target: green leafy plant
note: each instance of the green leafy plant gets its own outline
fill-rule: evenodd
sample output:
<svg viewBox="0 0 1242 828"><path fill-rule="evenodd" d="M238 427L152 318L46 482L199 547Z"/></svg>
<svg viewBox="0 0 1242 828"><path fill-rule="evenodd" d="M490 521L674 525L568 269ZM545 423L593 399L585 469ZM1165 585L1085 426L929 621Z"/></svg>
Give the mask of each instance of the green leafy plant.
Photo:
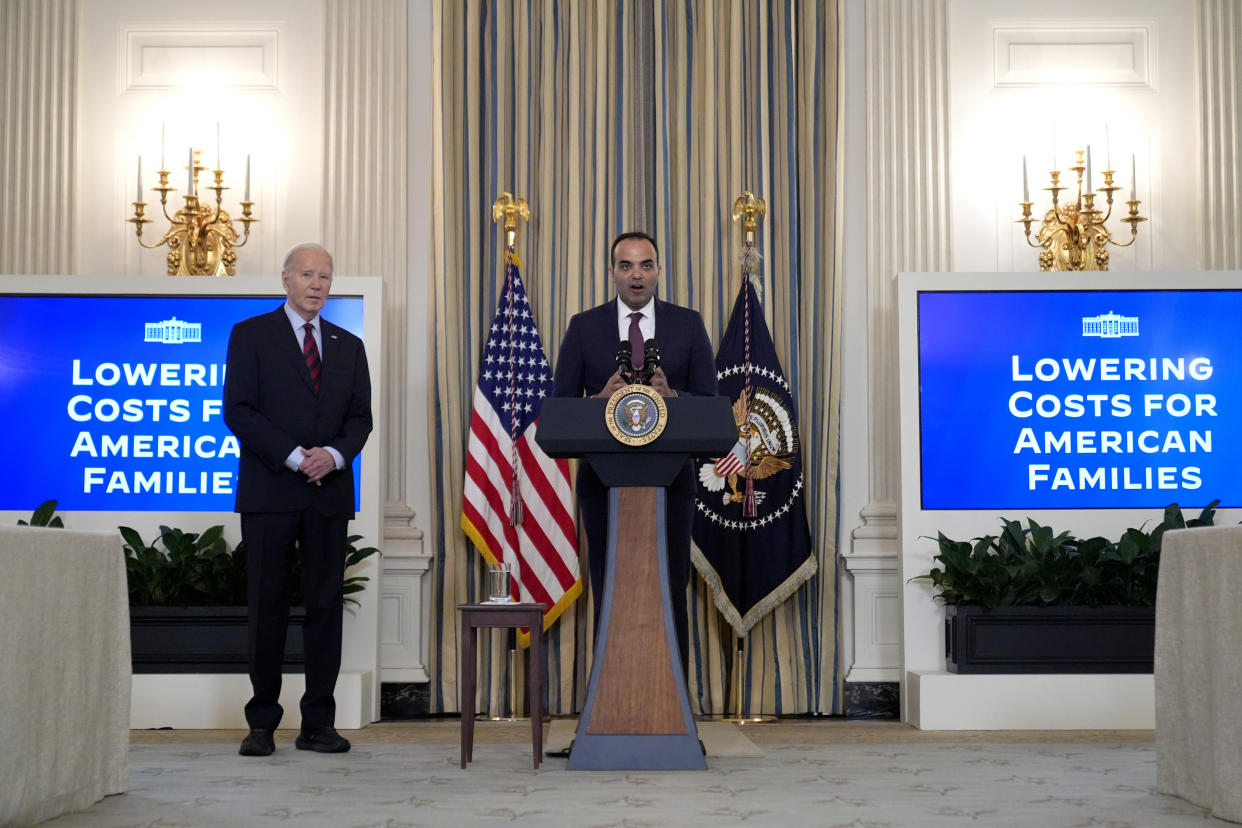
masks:
<svg viewBox="0 0 1242 828"><path fill-rule="evenodd" d="M361 535L352 535L347 538L345 561L345 568L347 572L352 567L374 554L380 554L378 548L371 546L359 548L356 544L363 539ZM345 578L343 584L343 593L345 602L357 605L357 601L349 596L365 589L365 583L369 581L369 576L351 576ZM300 584L300 577L295 581Z"/></svg>
<svg viewBox="0 0 1242 828"><path fill-rule="evenodd" d="M933 559L941 564L913 581L932 583L937 592L935 597L948 605L978 604L986 607L1024 605L1104 605L1127 606L1154 605L1162 539L1166 530L1212 525L1218 500L1214 500L1194 519L1186 521L1178 504L1168 505L1162 521L1149 532L1141 528L1130 528L1115 542L1099 537L1076 539L1068 532L1058 533L1029 519L1025 530L1020 522L1002 519L1002 532L996 536L987 535L970 541L955 541L938 532L939 553Z"/></svg>
<svg viewBox="0 0 1242 828"><path fill-rule="evenodd" d="M63 528L62 519L54 514L58 501L54 499L45 501L35 509L29 522L19 519L18 525L57 528Z"/></svg>
<svg viewBox="0 0 1242 828"><path fill-rule="evenodd" d="M244 606L248 603L246 553L242 544L231 550L223 537L223 526L215 525L198 534L161 526L158 536L148 544L131 527L118 527L124 541L130 600L132 606ZM343 567L347 570L379 551L376 547L357 547L362 536L352 535L348 538ZM350 596L365 589L366 576L351 576L344 579L343 598L346 603L357 605L358 601ZM300 566L296 554L291 563L291 603L295 605L302 603Z"/></svg>
<svg viewBox="0 0 1242 828"><path fill-rule="evenodd" d="M130 527L119 527L125 546L126 563L131 606L232 606L245 604L246 586L245 557L230 550L223 536L223 526L215 525L198 534L160 525L159 535L148 544Z"/></svg>

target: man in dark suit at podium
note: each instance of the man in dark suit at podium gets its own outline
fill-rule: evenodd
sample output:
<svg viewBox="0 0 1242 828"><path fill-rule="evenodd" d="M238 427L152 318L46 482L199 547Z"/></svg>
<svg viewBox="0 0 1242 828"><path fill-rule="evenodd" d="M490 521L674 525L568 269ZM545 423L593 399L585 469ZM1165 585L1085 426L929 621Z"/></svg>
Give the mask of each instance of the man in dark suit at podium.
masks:
<svg viewBox="0 0 1242 828"><path fill-rule="evenodd" d="M268 756L275 750L273 734L284 712L278 702L287 623L289 566L296 541L301 564L305 611L305 692L300 701L301 731L294 744L299 749L330 753L349 751L350 743L335 730L335 688L341 660L344 563L348 521L354 517L353 462L372 429L369 370L363 343L354 335L319 316L332 285L333 257L319 245L303 244L288 252L281 274L288 301L275 310L243 321L233 327L228 349L223 416L241 446L236 502L247 557L249 597L249 659L253 696L244 709L250 729L238 752L247 756Z"/></svg>
<svg viewBox="0 0 1242 828"><path fill-rule="evenodd" d="M611 245L609 274L617 293L616 299L573 316L557 356L553 394L562 397L608 397L626 384L616 365L619 342L630 341L635 362L642 363L642 342L657 339L661 361L650 382L653 389L666 398L680 395L715 396L717 392L716 369L711 343L699 312L654 298L661 271L655 239L643 232L624 232ZM667 553L672 608L683 668L689 663L686 594L691 569L690 548L696 481L692 463L688 461L667 491ZM577 473L577 494L588 545L589 570L597 623L602 600L607 550L608 491L588 463L582 462Z"/></svg>

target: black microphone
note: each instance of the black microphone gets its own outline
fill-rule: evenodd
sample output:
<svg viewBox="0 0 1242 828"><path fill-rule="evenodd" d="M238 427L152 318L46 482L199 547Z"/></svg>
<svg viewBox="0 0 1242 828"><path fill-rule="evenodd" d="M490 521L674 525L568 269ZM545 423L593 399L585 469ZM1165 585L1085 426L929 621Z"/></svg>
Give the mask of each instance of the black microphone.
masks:
<svg viewBox="0 0 1242 828"><path fill-rule="evenodd" d="M655 371L659 367L661 360L659 345L655 338L647 339L644 345L644 362L641 371L641 382L649 385Z"/></svg>
<svg viewBox="0 0 1242 828"><path fill-rule="evenodd" d="M622 379L629 383L633 383L634 370L632 364L632 345L628 339L622 339L619 343L615 358L619 373Z"/></svg>

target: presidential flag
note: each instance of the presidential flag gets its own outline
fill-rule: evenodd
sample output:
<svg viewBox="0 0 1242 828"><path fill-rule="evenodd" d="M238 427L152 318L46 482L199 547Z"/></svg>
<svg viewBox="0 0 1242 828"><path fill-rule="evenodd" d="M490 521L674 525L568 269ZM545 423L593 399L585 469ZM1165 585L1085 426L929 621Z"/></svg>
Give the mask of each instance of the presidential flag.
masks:
<svg viewBox="0 0 1242 828"><path fill-rule="evenodd" d="M716 358L719 393L731 399L739 439L730 451L721 457L699 462L699 486L693 530L695 566L711 588L718 609L739 635L745 635L761 618L785 600L817 570L803 497L803 476L796 407L773 344L753 285L745 278Z"/></svg>
<svg viewBox="0 0 1242 828"><path fill-rule="evenodd" d="M537 420L543 398L552 393L552 375L521 279L517 254L508 251L505 284L489 335L474 395L463 501L461 526L488 563L507 562L513 566L514 600L547 604L543 626L545 630L581 592L577 544L568 461L550 459L535 443Z"/></svg>

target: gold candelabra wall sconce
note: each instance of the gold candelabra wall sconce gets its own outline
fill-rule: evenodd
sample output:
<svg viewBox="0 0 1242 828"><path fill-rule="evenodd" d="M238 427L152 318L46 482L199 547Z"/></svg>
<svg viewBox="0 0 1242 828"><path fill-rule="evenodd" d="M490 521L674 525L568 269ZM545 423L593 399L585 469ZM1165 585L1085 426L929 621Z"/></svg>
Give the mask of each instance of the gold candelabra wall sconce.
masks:
<svg viewBox="0 0 1242 828"><path fill-rule="evenodd" d="M184 205L170 216L167 204L168 193L177 189L169 185L169 172L162 159L158 186L152 188L159 193L160 207L170 226L156 243L149 244L143 241L143 225L153 221L145 216L146 203L143 199L142 158L138 158L137 199L133 204L134 215L126 221L135 225L138 243L149 250L168 244L167 275L202 275L231 276L236 274L236 249L245 245L249 239L252 223L259 221L252 214L253 202L250 198L250 159L247 155L244 196L241 202L242 214L238 219L244 227L240 237L230 213L222 207L223 192L232 188L225 186L218 151L216 169L210 171L215 181L204 189L214 192L214 205L199 197L198 177L201 172L209 170L200 160L201 151L189 149L186 190L183 195Z"/></svg>
<svg viewBox="0 0 1242 828"><path fill-rule="evenodd" d="M1137 237L1138 225L1148 219L1139 214L1140 201L1136 198L1135 171L1133 154L1130 198L1126 203L1130 212L1119 220L1131 226L1131 236L1125 243L1115 240L1106 225L1112 213L1115 192L1123 188L1114 184L1115 170L1103 170L1104 187L1092 191L1090 151L1089 147L1085 150L1076 150L1076 163L1068 169L1076 175L1076 199L1061 205L1060 194L1070 188L1060 182L1060 170L1051 170L1051 185L1046 190L1051 193L1052 207L1045 213L1033 241L1031 237L1032 209L1027 182L1026 158L1023 158L1023 200L1021 204L1023 217L1015 222L1023 225L1028 246L1039 250L1040 271L1107 271L1109 262L1108 245L1130 247ZM1095 206L1096 193L1102 193L1106 201L1106 210L1102 211Z"/></svg>

